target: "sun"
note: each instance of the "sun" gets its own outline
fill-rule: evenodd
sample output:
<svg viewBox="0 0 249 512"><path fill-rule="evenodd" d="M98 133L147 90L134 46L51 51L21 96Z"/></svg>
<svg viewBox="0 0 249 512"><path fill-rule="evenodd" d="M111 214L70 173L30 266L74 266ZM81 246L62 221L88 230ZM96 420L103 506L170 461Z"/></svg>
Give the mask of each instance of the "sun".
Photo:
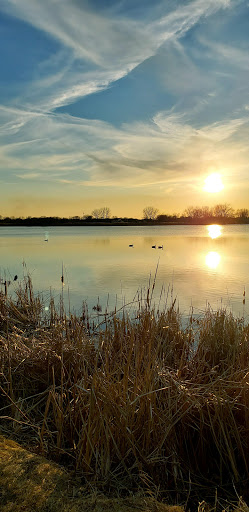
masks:
<svg viewBox="0 0 249 512"><path fill-rule="evenodd" d="M216 173L212 173L214 174L210 174L205 180L204 190L207 192L212 193L216 193L221 191L224 187L220 174Z"/></svg>

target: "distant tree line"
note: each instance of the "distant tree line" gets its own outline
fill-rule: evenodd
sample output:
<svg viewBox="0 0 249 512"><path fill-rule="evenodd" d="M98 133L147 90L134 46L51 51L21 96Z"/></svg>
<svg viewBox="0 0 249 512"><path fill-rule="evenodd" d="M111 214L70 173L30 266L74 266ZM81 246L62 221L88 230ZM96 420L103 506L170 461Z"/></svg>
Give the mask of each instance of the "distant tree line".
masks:
<svg viewBox="0 0 249 512"><path fill-rule="evenodd" d="M155 221L158 223L174 222L183 223L193 222L193 221L202 223L206 222L210 222L214 220L225 221L243 222L248 223L249 221L249 209L245 208L235 210L228 203L218 204L213 207L205 206L190 206L181 214L174 214L158 213L158 209L149 205L143 209L143 219L146 220Z"/></svg>
<svg viewBox="0 0 249 512"><path fill-rule="evenodd" d="M212 222L229 223L249 223L249 209L245 208L234 210L228 203L218 204L211 208L207 206L190 206L181 214L175 214L159 213L158 207L148 206L143 209L143 218L141 219L130 217L121 217L111 216L111 211L109 207L105 206L93 210L91 214L83 214L82 216L62 217L51 216L31 217L6 217L0 216L0 225L38 225L42 226L55 225L104 225L108 224L119 225L129 225L168 224L207 224Z"/></svg>
<svg viewBox="0 0 249 512"><path fill-rule="evenodd" d="M249 210L245 208L241 209L235 211L229 204L225 203L226 204L218 204L212 208L207 206L199 207L194 207L192 206L186 209L184 213L184 217L197 218L209 218L213 217L228 218L228 217L233 218L238 218L247 219L249 216Z"/></svg>
<svg viewBox="0 0 249 512"><path fill-rule="evenodd" d="M194 207L192 206L186 209L183 215L187 218L198 219L213 219L211 218L229 219L227 218L234 219L247 220L249 217L249 210L245 208L241 209L235 210L229 204L225 203L223 204L218 204L211 208L207 206L199 207Z"/></svg>

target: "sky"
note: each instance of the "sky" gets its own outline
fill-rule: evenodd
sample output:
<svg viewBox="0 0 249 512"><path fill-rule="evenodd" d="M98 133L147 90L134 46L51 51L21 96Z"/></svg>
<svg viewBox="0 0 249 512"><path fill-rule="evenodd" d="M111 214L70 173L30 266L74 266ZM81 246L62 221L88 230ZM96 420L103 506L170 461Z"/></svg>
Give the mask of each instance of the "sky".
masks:
<svg viewBox="0 0 249 512"><path fill-rule="evenodd" d="M36 215L80 216L92 213L93 209L108 205L113 216L141 217L143 208L151 204L162 213L181 213L190 206L212 206L219 203L229 203L235 208L249 208L249 0L0 0L0 182L1 198L0 215L23 216ZM219 192L209 192L204 188L205 178L214 173L218 174L224 186Z"/></svg>

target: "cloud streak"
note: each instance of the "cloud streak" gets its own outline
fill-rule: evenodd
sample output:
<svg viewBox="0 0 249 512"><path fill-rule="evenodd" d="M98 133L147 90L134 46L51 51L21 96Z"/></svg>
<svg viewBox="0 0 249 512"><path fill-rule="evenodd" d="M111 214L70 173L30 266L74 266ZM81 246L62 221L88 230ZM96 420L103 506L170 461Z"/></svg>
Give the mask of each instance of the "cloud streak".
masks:
<svg viewBox="0 0 249 512"><path fill-rule="evenodd" d="M46 94L40 102L39 94L43 95L37 82L32 83L33 95L33 101L40 103L39 107L45 110L50 110L74 101L78 98L91 94L104 89L117 80L125 76L132 70L147 59L155 54L161 46L170 40L181 37L204 16L209 16L221 9L230 7L230 0L196 0L184 6L179 7L165 16L153 22L137 21L113 14L111 18L108 10L108 16L100 15L86 7L84 3L80 7L67 0L63 0L58 7L58 1L52 0L2 0L2 7L6 12L19 18L48 34L52 38L56 39L68 50L72 51L67 68L68 73L62 71L53 75L50 86L45 87ZM80 72L74 70L75 59L80 59L84 62L91 64L95 69ZM56 86L57 94L53 91ZM26 94L30 97L30 91Z"/></svg>

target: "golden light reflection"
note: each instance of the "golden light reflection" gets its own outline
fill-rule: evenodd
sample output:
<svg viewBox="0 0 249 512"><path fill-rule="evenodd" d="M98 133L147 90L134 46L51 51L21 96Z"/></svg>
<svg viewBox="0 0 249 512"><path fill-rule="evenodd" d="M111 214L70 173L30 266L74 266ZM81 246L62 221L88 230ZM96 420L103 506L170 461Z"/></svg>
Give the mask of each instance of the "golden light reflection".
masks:
<svg viewBox="0 0 249 512"><path fill-rule="evenodd" d="M207 227L209 236L213 239L214 239L220 236L222 232L222 226L213 224L215 225L208 225Z"/></svg>
<svg viewBox="0 0 249 512"><path fill-rule="evenodd" d="M219 264L221 259L220 255L216 252L210 251L206 256L205 261L207 266L211 269L215 269L217 268Z"/></svg>

